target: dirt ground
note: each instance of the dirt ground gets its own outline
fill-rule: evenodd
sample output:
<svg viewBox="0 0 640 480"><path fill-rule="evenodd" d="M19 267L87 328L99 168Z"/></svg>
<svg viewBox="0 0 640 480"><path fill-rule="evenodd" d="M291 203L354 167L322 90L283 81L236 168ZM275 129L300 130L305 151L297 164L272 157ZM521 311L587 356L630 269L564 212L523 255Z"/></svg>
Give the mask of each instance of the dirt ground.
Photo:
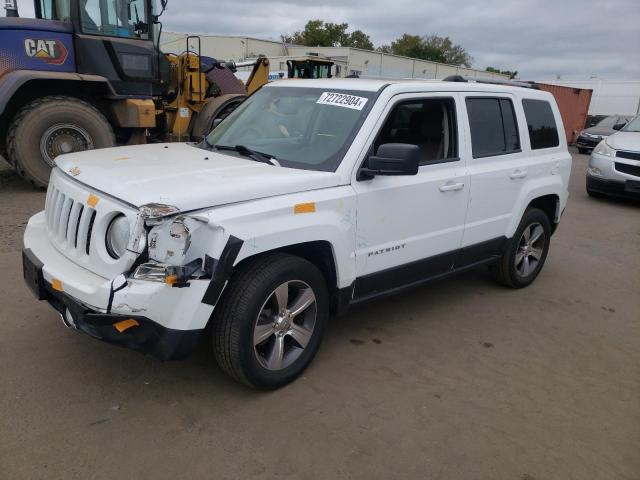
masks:
<svg viewBox="0 0 640 480"><path fill-rule="evenodd" d="M0 479L243 479L247 478L336 479L509 479L513 480L572 479L640 479L640 203L590 199L583 188L587 156L575 155L570 201L542 274L530 288L513 292L492 284L484 271L472 272L355 309L347 316L332 320L319 355L301 379L286 388L270 393L255 392L232 382L217 368L206 340L189 360L168 364L97 341L63 327L56 313L45 303L35 301L21 279L21 236L28 217L43 207L44 195L15 177L0 174Z"/></svg>

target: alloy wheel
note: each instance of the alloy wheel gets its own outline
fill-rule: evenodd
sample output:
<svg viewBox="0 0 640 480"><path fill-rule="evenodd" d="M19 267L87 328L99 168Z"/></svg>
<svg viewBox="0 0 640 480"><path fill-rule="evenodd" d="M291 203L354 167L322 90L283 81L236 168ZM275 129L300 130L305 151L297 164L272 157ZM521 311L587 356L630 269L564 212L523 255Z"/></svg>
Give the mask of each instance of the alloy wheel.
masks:
<svg viewBox="0 0 640 480"><path fill-rule="evenodd" d="M515 267L518 274L522 277L528 277L534 272L542 259L546 237L543 226L539 223L532 223L525 228L519 242L515 257Z"/></svg>
<svg viewBox="0 0 640 480"><path fill-rule="evenodd" d="M257 359L264 368L274 371L285 369L296 361L306 348L312 336L316 322L317 312L316 296L308 284L299 280L283 282L269 294L260 311L254 327L253 335L254 351Z"/></svg>

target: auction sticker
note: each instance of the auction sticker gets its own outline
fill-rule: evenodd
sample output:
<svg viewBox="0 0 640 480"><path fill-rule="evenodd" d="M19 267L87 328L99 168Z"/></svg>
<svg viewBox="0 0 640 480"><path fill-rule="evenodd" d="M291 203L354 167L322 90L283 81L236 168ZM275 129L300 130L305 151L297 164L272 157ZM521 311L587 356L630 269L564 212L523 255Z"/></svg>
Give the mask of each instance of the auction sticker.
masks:
<svg viewBox="0 0 640 480"><path fill-rule="evenodd" d="M331 105L343 107L358 110L362 110L368 100L367 98L352 95L330 92L324 92L316 102L318 104Z"/></svg>

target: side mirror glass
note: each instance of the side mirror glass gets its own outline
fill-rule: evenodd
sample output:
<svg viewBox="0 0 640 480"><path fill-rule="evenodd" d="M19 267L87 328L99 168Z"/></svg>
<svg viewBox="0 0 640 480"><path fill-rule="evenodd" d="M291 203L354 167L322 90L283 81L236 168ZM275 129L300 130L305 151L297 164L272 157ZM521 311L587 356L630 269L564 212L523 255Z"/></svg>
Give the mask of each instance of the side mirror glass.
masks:
<svg viewBox="0 0 640 480"><path fill-rule="evenodd" d="M619 124L615 124L612 128L617 131L622 129L626 124L624 123L617 123Z"/></svg>
<svg viewBox="0 0 640 480"><path fill-rule="evenodd" d="M421 156L419 147L413 144L389 143L380 146L376 154L369 157L367 161L367 167L360 170L360 179L372 178L377 175L417 175Z"/></svg>

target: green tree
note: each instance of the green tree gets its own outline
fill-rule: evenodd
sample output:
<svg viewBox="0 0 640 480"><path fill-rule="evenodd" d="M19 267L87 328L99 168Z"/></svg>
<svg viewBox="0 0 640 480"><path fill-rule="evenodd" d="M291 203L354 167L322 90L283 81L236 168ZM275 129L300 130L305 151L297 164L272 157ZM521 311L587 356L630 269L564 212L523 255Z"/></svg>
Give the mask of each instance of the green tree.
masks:
<svg viewBox="0 0 640 480"><path fill-rule="evenodd" d="M490 66L485 69L485 71L493 73L503 74L504 75L508 75L510 79L513 79L517 77L518 73L518 71L501 70Z"/></svg>
<svg viewBox="0 0 640 480"><path fill-rule="evenodd" d="M346 23L337 24L320 20L309 20L305 26L304 30L298 31L291 34L282 34L281 38L283 42L314 47L349 47L373 50L373 45L369 36L360 30L356 30L348 33L349 25Z"/></svg>
<svg viewBox="0 0 640 480"><path fill-rule="evenodd" d="M383 45L377 50L386 53L392 53L398 55L444 63L454 65L470 67L472 62L470 55L459 45L454 44L449 37L440 37L436 35L422 36L409 34L405 33L400 37L395 40L389 45Z"/></svg>
<svg viewBox="0 0 640 480"><path fill-rule="evenodd" d="M341 46L347 47L358 48L368 50L373 50L374 46L370 39L370 37L360 30L355 30L349 34L344 45Z"/></svg>

